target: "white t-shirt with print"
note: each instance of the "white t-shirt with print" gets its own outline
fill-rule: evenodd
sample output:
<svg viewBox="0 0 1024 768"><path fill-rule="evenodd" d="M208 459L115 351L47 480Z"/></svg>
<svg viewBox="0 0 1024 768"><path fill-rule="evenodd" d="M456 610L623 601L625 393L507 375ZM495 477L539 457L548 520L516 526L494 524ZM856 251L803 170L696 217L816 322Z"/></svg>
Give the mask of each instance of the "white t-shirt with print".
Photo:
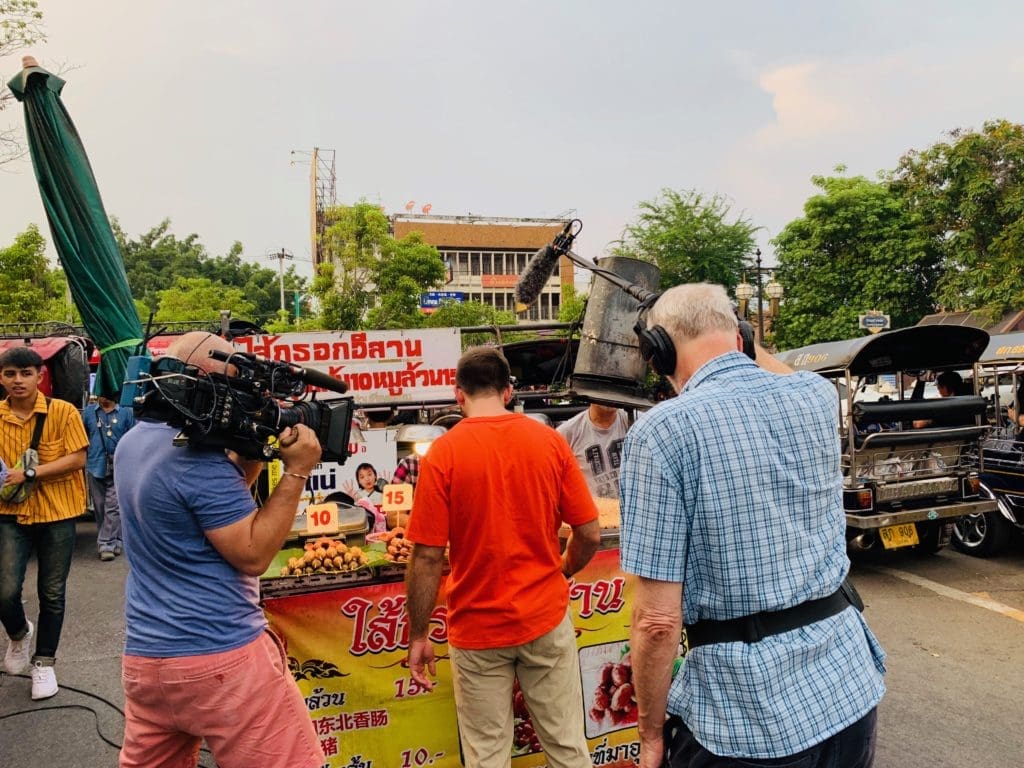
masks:
<svg viewBox="0 0 1024 768"><path fill-rule="evenodd" d="M599 428L589 419L589 412L585 410L558 426L556 430L564 436L572 449L594 497L619 498L619 475L622 453L622 447L628 428L628 418L624 410L618 410L613 424L606 429Z"/></svg>

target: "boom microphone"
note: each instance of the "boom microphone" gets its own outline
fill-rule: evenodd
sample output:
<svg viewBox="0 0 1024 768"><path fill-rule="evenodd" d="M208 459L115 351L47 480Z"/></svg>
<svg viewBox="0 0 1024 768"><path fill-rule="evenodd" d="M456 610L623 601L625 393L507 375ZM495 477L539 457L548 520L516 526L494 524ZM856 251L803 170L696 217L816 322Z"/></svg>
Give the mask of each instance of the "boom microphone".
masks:
<svg viewBox="0 0 1024 768"><path fill-rule="evenodd" d="M549 243L536 252L530 260L515 286L514 295L516 303L515 308L517 312L524 312L536 301L552 274L558 262L559 254Z"/></svg>
<svg viewBox="0 0 1024 768"><path fill-rule="evenodd" d="M569 250L577 233L572 233L573 221L569 221L563 230L552 242L538 250L531 258L514 289L515 310L520 313L526 311L538 298L557 265L559 257Z"/></svg>

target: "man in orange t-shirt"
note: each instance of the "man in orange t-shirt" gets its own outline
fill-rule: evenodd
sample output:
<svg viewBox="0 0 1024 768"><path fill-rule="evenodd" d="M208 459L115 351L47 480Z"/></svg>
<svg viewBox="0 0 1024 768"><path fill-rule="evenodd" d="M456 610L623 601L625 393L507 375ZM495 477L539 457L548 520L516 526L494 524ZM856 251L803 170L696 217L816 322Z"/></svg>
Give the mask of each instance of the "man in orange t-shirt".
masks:
<svg viewBox="0 0 1024 768"><path fill-rule="evenodd" d="M572 450L556 430L505 409L512 395L508 362L495 348L475 347L463 353L456 370L456 398L466 417L433 444L423 459L407 536L416 544L407 574L407 607L410 625L409 667L414 680L430 690L434 684L426 674L436 674L433 647L427 633L442 574L445 545L450 546L447 591L448 639L462 747L468 768L507 767L512 746L512 693L516 676L551 768L590 768L591 762L585 739L580 676L574 629L569 609L568 578L587 564L601 542L596 508ZM573 528L564 552L560 554L558 530L563 521Z"/></svg>

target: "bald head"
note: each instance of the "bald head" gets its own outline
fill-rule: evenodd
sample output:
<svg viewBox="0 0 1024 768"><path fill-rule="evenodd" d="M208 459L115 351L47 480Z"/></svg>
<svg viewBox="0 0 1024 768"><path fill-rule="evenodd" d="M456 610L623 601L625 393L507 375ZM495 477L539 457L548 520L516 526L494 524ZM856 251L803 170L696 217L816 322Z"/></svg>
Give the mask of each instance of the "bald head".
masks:
<svg viewBox="0 0 1024 768"><path fill-rule="evenodd" d="M235 352L233 345L225 339L205 331L191 331L179 337L168 346L166 354L171 357L178 358L187 364L195 366L209 373L225 373L225 363L209 357L209 351L219 351L231 354Z"/></svg>

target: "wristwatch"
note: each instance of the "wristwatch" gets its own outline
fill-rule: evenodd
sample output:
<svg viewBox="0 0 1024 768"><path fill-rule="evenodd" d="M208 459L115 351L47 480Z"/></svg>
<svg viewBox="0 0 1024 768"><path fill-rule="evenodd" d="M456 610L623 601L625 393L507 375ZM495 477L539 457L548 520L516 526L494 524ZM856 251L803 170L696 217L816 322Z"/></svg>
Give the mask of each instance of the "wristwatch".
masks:
<svg viewBox="0 0 1024 768"><path fill-rule="evenodd" d="M24 476L26 480L35 480L37 473L35 468L29 468L24 470Z"/></svg>

